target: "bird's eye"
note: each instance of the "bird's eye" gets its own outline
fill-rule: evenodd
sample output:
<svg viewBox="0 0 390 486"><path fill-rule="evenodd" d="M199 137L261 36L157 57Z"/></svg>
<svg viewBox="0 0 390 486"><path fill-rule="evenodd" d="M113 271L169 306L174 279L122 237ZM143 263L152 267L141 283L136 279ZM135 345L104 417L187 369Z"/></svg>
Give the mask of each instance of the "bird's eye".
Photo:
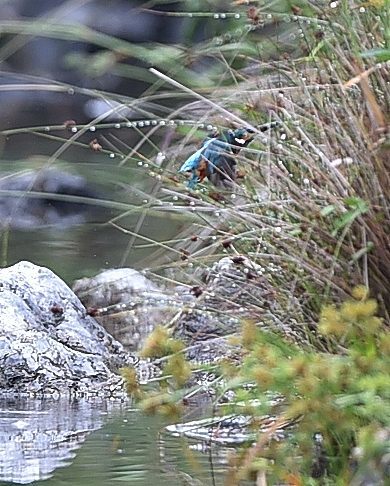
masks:
<svg viewBox="0 0 390 486"><path fill-rule="evenodd" d="M235 141L240 144L242 145L243 144L247 141L246 140L241 138L235 138Z"/></svg>

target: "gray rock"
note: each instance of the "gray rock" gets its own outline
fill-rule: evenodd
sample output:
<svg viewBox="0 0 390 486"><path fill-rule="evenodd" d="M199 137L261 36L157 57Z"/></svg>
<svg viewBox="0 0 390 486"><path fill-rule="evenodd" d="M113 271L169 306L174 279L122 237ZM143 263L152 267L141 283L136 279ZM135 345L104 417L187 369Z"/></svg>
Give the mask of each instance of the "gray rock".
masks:
<svg viewBox="0 0 390 486"><path fill-rule="evenodd" d="M132 357L124 352L122 345L113 339L92 317L88 316L85 309L79 300L63 281L47 268L37 266L25 261L0 270L0 393L82 393L110 395L122 393L122 380L115 372L119 367L134 363Z"/></svg>
<svg viewBox="0 0 390 486"><path fill-rule="evenodd" d="M278 268L264 268L245 257L238 256L222 258L206 271L202 285L177 287L171 290L161 289L139 272L128 268L105 271L93 278L82 279L75 282L73 289L83 303L103 326L126 347L133 350L141 347L144 340L157 324L166 325L171 322L174 336L182 340L188 345L187 358L197 362L212 362L228 355L234 358L240 353L239 346L230 344L226 337L241 330L242 322L248 318L255 318L258 324L264 328L280 332L296 342L305 341L305 329L287 316L281 294L275 289L266 276L267 271L278 272Z"/></svg>
<svg viewBox="0 0 390 486"><path fill-rule="evenodd" d="M275 425L277 418L269 416L264 416L260 423L254 424L253 417L235 414L216 417L205 418L198 420L170 425L165 428L166 431L175 436L180 436L185 437L199 441L204 441L210 445L212 443L224 446L238 445L254 441L260 432L266 434L276 440L279 440L285 437L284 429L288 428L289 424L287 421L277 429L271 430Z"/></svg>
<svg viewBox="0 0 390 486"><path fill-rule="evenodd" d="M92 206L64 199L62 201L61 196L76 196L95 198L99 195L82 176L72 174L53 168L34 171L28 171L21 174L3 175L0 181L0 217L1 225L19 229L27 229L50 225L60 225L64 227L85 222L88 217L97 210ZM38 192L43 194L39 197L29 197L28 192ZM56 199L55 195L59 195L60 197Z"/></svg>
<svg viewBox="0 0 390 486"><path fill-rule="evenodd" d="M264 268L243 256L223 258L214 264L206 273L203 287L198 286L192 290L199 297L191 304L183 308L182 314L177 320L175 326L175 335L191 345L204 341L217 344L216 353L222 347L229 347L226 341L211 340L219 336L227 336L240 331L244 319L256 319L259 326L279 332L298 342L305 340L304 329L300 329L298 325L287 317L281 301L283 297L271 283ZM271 271L278 271L273 267ZM210 356L214 355L211 350Z"/></svg>
<svg viewBox="0 0 390 486"><path fill-rule="evenodd" d="M138 271L128 268L106 270L91 278L84 278L76 281L73 286L73 290L97 321L103 325L107 331L117 339L128 349L137 349L141 346L144 339L154 328L158 324L165 324L167 306L172 304L168 296L153 283Z"/></svg>
<svg viewBox="0 0 390 486"><path fill-rule="evenodd" d="M286 315L284 297L270 282L266 272L277 272L281 270L273 266L263 267L242 256L222 258L206 271L202 284L193 287L181 286L170 290L161 289L137 271L127 268L105 271L93 278L77 280L73 287L75 292L96 318L113 336L130 349L139 349L145 339L157 324L168 325L173 329L173 335L187 343L187 359L201 363L210 362L229 356L233 359L239 359L240 346L231 344L227 336L239 332L245 319L255 319L257 324L265 329L271 329L284 335L296 342L306 341L305 328Z"/></svg>

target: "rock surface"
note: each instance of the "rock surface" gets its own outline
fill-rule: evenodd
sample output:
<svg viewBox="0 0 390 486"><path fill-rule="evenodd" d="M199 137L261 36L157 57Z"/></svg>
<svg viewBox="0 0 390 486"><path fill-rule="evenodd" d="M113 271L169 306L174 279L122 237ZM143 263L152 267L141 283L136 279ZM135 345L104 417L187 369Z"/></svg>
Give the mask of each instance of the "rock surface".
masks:
<svg viewBox="0 0 390 486"><path fill-rule="evenodd" d="M76 393L101 394L105 395L122 394L122 380L115 372L119 367L134 363L133 358L124 351L122 345L116 341L91 317L87 315L84 307L67 285L49 269L24 261L0 270L0 393Z"/></svg>
<svg viewBox="0 0 390 486"><path fill-rule="evenodd" d="M21 174L11 175L3 175L0 181L0 217L1 225L19 229L28 229L50 225L59 225L63 228L71 225L83 223L96 209L90 205L53 198L50 194L59 195L79 196L93 198L100 196L82 176L68 173L54 168L32 171L28 171ZM41 197L28 197L28 192L42 193Z"/></svg>
<svg viewBox="0 0 390 486"><path fill-rule="evenodd" d="M304 332L286 316L280 301L281 297L276 289L265 275L264 268L243 256L225 257L218 261L206 273L204 279L204 286L195 288L197 299L191 305L184 308L175 325L175 335L190 345L203 341L212 344L211 338L219 336L226 336L240 331L244 319L255 319L259 326L272 329L289 337L293 340L299 342L305 339ZM219 346L216 351L221 349L221 341L214 340ZM204 347L199 350L204 353ZM272 268L272 272L278 270ZM222 347L227 345L222 343Z"/></svg>
<svg viewBox="0 0 390 486"><path fill-rule="evenodd" d="M73 286L73 290L97 321L103 325L107 331L117 339L128 349L137 349L157 324L164 324L165 309L168 305L169 299L165 292L139 272L130 268L109 269L91 278L84 278L76 281Z"/></svg>
<svg viewBox="0 0 390 486"><path fill-rule="evenodd" d="M88 307L99 322L124 345L131 349L139 348L145 338L158 323L164 325L172 321L173 335L188 344L187 358L197 362L211 362L227 356L234 358L239 352L239 346L230 344L225 337L240 331L243 320L248 318L256 320L261 327L274 329L299 343L305 339L304 333L297 324L286 316L280 301L281 297L264 274L265 270L247 258L240 256L222 258L206 271L201 285L192 287L182 286L171 289L161 289L137 271L127 268L105 271L92 279L81 279L75 283L74 290L84 304ZM276 272L278 268L271 268L267 270Z"/></svg>

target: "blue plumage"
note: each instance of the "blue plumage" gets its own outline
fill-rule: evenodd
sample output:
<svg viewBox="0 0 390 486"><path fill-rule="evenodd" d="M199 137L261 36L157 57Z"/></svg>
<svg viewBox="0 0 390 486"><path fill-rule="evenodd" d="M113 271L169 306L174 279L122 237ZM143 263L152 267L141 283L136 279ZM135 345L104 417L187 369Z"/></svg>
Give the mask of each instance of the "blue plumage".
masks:
<svg viewBox="0 0 390 486"><path fill-rule="evenodd" d="M206 139L203 143L202 147L196 152L187 159L184 163L179 170L179 172L187 172L191 171L196 168L203 154L203 153L206 149L216 138L211 138L213 139Z"/></svg>
<svg viewBox="0 0 390 486"><path fill-rule="evenodd" d="M234 182L236 178L236 163L235 156L242 148L247 146L252 141L254 132L249 129L240 128L235 130L230 130L219 137L209 138L204 141L202 147L188 158L180 168L178 172L190 172L191 176L187 184L190 189L195 188L198 183L203 181L207 177L216 187L230 187Z"/></svg>

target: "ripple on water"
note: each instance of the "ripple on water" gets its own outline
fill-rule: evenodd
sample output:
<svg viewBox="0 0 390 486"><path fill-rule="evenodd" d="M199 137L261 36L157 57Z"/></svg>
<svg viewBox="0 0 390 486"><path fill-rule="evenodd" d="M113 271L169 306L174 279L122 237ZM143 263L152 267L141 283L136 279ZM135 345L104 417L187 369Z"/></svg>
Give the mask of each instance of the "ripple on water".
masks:
<svg viewBox="0 0 390 486"><path fill-rule="evenodd" d="M33 483L37 486L105 486L112 482L147 486L191 483L204 485L223 484L223 477L226 470L226 451L220 448L209 449L207 444L175 437L164 432L164 425L160 418L146 416L134 410L130 410L123 403L101 400L64 400L0 399L0 484L24 484ZM215 477L213 484L212 471Z"/></svg>

